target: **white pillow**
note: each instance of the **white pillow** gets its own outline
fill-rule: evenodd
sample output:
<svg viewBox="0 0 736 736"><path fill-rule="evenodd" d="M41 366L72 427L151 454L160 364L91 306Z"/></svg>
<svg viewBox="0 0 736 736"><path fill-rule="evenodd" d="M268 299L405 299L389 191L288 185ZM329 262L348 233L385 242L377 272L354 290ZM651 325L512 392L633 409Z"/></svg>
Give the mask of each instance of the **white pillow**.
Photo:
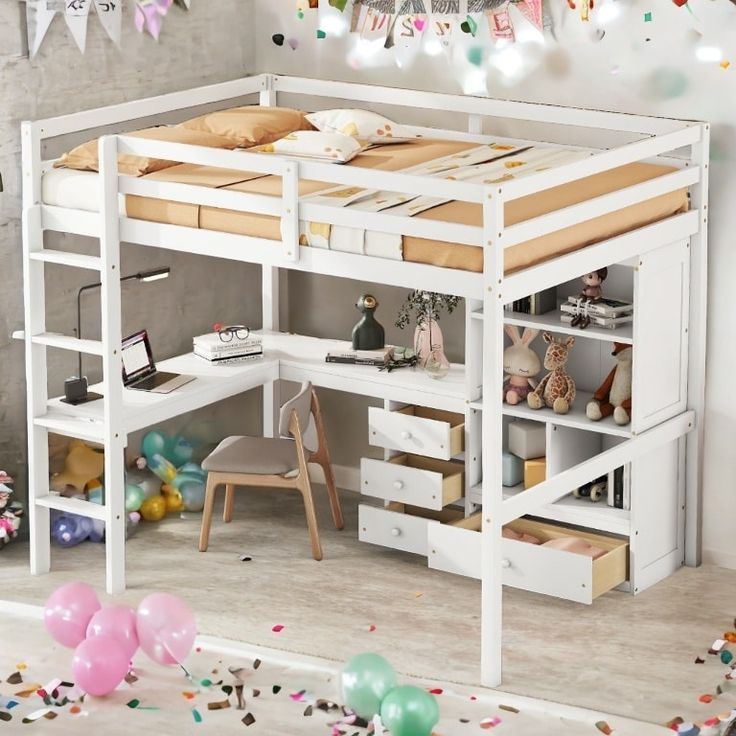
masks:
<svg viewBox="0 0 736 736"><path fill-rule="evenodd" d="M412 140L418 136L408 134L404 127L379 114L370 111L358 109L331 109L333 110L320 111L306 115L306 119L316 128L321 131L338 132L375 145L379 144L400 143Z"/></svg>
<svg viewBox="0 0 736 736"><path fill-rule="evenodd" d="M310 159L317 161L339 163L347 163L363 150L364 146L356 139L339 133L314 131L296 131L272 143L262 146L258 150L268 153L274 153Z"/></svg>

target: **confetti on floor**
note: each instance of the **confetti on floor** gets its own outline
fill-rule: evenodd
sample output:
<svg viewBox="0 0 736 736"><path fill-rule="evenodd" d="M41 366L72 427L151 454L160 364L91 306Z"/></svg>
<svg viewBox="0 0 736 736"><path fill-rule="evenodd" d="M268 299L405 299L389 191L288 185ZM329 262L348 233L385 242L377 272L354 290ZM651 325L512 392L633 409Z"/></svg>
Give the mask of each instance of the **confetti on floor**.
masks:
<svg viewBox="0 0 736 736"><path fill-rule="evenodd" d="M608 735L613 733L612 729L606 721L598 721L595 725L598 730L602 733Z"/></svg>
<svg viewBox="0 0 736 736"><path fill-rule="evenodd" d="M273 626L271 630L275 633L279 633L284 630L285 626L280 624L278 624Z"/></svg>

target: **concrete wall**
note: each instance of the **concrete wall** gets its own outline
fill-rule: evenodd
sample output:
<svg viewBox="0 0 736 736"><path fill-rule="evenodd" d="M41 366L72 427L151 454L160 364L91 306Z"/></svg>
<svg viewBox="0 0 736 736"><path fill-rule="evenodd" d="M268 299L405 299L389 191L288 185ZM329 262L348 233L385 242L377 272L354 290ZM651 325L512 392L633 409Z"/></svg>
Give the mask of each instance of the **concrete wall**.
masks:
<svg viewBox="0 0 736 736"><path fill-rule="evenodd" d="M633 0L624 4L605 0L597 5L599 14L615 4L622 13L604 26L605 39L595 42L594 24L581 24L563 1L548 3L554 12L559 45L548 39L537 70L510 85L498 71L490 73L486 88L490 96L678 118L710 120L713 124L710 214L709 330L704 499L704 543L706 560L736 568L736 538L731 532L730 510L736 466L733 438L736 427L736 397L730 388L736 345L733 335L732 281L736 275L736 250L731 246L736 225L736 211L730 202L736 186L736 78L733 68L723 70L718 63L698 61L695 52L700 45L724 48L727 58L736 41L736 7L725 0L691 0L693 15L671 3ZM381 50L369 58L359 51L356 35L335 37L340 22L324 23L327 14L337 15L333 8L320 9L324 27L332 29L324 40L315 38L319 15L309 10L302 21L292 12L292 0L258 0L257 64L260 71L441 91L485 93L486 85L461 51L455 58L421 53L398 68L391 53ZM345 336L352 321L351 302L367 285L324 278L315 281L299 274L290 277L292 303L300 306L292 311L291 329ZM361 406L325 401L328 411L357 427L357 435L341 434L334 452L339 462L355 462L367 449L365 415ZM376 289L384 304L377 314L386 326L392 322L399 297L389 289ZM461 324L453 320L442 323L454 346L462 344ZM278 47L270 41L274 32L299 40L298 48ZM436 113L420 111L428 125L437 121ZM643 19L646 11L652 11L650 23ZM678 83L686 88L678 97Z"/></svg>
<svg viewBox="0 0 736 736"><path fill-rule="evenodd" d="M254 66L252 0L206 0L195 2L189 14L175 8L168 17L159 43L134 31L131 2L126 3L122 49L117 48L107 39L93 11L89 20L88 49L84 57L77 51L61 17L57 17L36 60L23 57L24 44L20 10L23 6L14 0L1 0L0 5L0 166L6 191L0 195L0 271L4 277L0 297L0 467L17 477L18 495L25 498L25 392L23 346L10 340L10 331L23 327L19 123L24 119L44 118L239 77L251 72ZM164 265L172 266L171 279L151 285L127 284L123 288L124 331L134 331L144 326L150 330L157 359L183 352L191 343L191 336L207 330L214 321L260 322L260 275L258 267L135 247L123 248L123 274ZM72 334L76 322L75 299L78 286L96 280L95 273L48 266L48 329ZM173 428L183 428L204 442L229 428L224 419L214 423L214 417L227 415L232 425L254 430L259 409L252 399L224 407L213 407L195 416L181 418ZM76 372L76 355L49 350L51 370L49 380L51 396L61 393L64 378ZM93 294L85 298L83 321L85 337L99 335L99 297ZM55 238L55 246L93 253L98 241L63 236ZM100 374L94 358L86 357L85 369L92 380Z"/></svg>

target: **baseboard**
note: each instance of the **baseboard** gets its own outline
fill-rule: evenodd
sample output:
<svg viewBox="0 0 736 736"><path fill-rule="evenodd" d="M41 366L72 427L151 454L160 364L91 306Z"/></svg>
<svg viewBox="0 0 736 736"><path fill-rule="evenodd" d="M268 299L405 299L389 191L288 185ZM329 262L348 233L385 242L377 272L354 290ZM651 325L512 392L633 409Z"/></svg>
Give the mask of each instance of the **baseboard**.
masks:
<svg viewBox="0 0 736 736"><path fill-rule="evenodd" d="M703 548L702 553L702 560L703 564L710 564L729 569L736 569L736 554L720 550Z"/></svg>
<svg viewBox="0 0 736 736"><path fill-rule="evenodd" d="M336 484L339 489L359 492L360 486L360 472L359 468L349 466L332 464ZM309 465L310 473L310 479L316 483L324 483L324 476L321 467L315 464Z"/></svg>

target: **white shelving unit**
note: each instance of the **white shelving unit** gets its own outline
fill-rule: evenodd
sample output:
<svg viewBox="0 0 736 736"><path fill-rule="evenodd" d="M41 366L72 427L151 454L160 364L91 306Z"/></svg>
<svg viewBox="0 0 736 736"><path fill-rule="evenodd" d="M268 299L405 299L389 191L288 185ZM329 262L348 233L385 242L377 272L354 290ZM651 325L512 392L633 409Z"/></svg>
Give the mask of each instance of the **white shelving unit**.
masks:
<svg viewBox="0 0 736 736"><path fill-rule="evenodd" d="M709 126L702 123L262 74L258 76L23 125L23 226L31 571L36 575L50 570L49 512L57 507L105 520L108 591L117 594L125 588L124 448L130 431L264 385L264 433L273 433L279 380L311 380L317 385L382 398L389 414L408 403L461 416L404 426L397 439L410 443L416 431L422 437L425 468L410 467L431 475L434 491L393 485L384 494L389 506L363 512L374 541L427 555L432 567L482 579L481 678L484 685L498 686L502 670L502 586L506 584L587 603L627 577L633 593L645 589L687 562L698 563L698 540L707 289L707 195ZM335 98L357 104L440 110L467 115L468 133L416 128L417 132L484 144L496 139L478 132L502 119L586 128L600 138L599 152L582 160L509 181L483 184L437 179L112 135L100 138L99 212L51 206L42 201L42 177L51 166L41 153L47 140L154 116L162 118L187 108L234 100L275 105L281 95L295 96L313 107L330 107ZM163 399L124 392L121 379L120 243L129 243L260 264L263 270L263 329L273 336L268 361L215 375L187 355L164 362L161 368L198 375L196 381ZM467 305L465 366L455 366L442 382L411 372L384 373L324 364L325 340L279 334L279 273L282 268L462 295ZM580 396L568 416L502 404L503 322L572 334L549 315L537 317L505 313L504 304L599 268L615 265L616 279L630 290L637 308L633 327L618 334L634 347L633 413L630 427L589 423L583 405L610 367L604 348L614 334L591 328L578 338L570 368L579 384ZM298 196L299 179L465 201L482 208L482 225L471 226L371 212L371 230L463 243L483 249L483 273L298 246L300 219L366 229L366 213L314 205ZM691 209L513 273L504 273L505 249L683 188L689 189ZM97 271L102 285L102 340L82 341L47 333L44 270L47 263ZM131 219L119 213L120 194L251 211L281 218L281 241ZM237 196L232 192L117 176L119 153L282 176L281 197ZM56 432L105 444L106 497L104 506L72 504L48 493L48 432ZM505 224L507 203L626 165L660 158L673 166L671 173L512 225ZM546 425L549 477L525 492L502 488L500 460L508 421L529 418ZM103 402L73 409L47 396L47 350L85 351L103 357ZM504 538L502 527L533 528L545 540L561 532L524 516L542 517L599 531L590 536L608 551L599 561ZM625 463L632 463L632 508L628 514L571 501L570 490ZM87 256L44 248L45 230L98 238L100 254ZM463 437L462 474L428 460L446 455L448 440L455 450L459 425ZM391 501L392 488L426 504L417 508ZM660 294L668 294L668 320L662 318ZM436 510L438 495L456 505Z"/></svg>

